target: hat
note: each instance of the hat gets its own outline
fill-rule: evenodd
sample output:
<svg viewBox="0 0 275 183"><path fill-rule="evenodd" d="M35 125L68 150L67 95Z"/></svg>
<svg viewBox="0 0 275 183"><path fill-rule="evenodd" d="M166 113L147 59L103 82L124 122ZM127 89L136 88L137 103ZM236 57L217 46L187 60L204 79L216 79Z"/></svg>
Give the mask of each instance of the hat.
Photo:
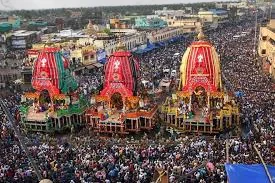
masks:
<svg viewBox="0 0 275 183"><path fill-rule="evenodd" d="M44 179L39 182L40 183L54 183L50 180L48 179Z"/></svg>

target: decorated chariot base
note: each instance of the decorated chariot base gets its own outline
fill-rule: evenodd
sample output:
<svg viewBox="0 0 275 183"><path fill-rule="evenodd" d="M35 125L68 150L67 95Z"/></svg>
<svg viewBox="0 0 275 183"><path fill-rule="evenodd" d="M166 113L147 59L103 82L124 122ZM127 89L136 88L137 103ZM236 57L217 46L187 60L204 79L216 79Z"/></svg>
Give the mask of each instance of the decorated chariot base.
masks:
<svg viewBox="0 0 275 183"><path fill-rule="evenodd" d="M214 47L208 42L204 40L204 36L201 29L201 31L198 36L199 41L193 42L191 46L186 51L182 59L182 63L180 69L180 81L178 91L168 97L162 106L161 111L165 115L165 120L170 127L177 131L195 133L193 132L208 133L218 133L223 131L228 128L232 128L239 123L239 112L238 107L235 103L233 98L228 95L222 85L220 65L219 57Z"/></svg>

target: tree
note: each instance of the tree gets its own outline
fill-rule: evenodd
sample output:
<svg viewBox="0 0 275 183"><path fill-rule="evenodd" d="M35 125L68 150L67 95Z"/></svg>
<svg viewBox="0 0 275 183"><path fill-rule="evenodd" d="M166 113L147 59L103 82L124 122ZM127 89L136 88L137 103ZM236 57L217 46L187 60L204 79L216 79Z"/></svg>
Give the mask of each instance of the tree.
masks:
<svg viewBox="0 0 275 183"><path fill-rule="evenodd" d="M104 31L103 32L109 35L109 36L113 34L110 30L111 29L106 28L102 30Z"/></svg>

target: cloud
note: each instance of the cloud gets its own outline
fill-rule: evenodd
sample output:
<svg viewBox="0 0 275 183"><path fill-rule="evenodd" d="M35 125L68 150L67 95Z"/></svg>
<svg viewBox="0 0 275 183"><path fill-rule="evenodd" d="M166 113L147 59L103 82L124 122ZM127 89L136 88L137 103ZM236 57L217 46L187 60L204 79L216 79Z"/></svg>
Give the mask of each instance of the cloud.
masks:
<svg viewBox="0 0 275 183"><path fill-rule="evenodd" d="M214 0L168 0L170 1L164 0L136 0L132 1L118 0L99 0L101 1L93 0L0 0L4 3L0 4L0 9L10 10L15 9L44 9L59 8L80 7L87 7L102 6L106 6L127 5L134 5L153 4L168 4L179 3L210 2Z"/></svg>

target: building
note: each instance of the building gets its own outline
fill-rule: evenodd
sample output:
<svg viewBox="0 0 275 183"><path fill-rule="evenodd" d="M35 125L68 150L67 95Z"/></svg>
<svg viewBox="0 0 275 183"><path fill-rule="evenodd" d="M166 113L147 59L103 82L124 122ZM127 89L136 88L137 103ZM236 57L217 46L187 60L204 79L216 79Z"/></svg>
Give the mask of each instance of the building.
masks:
<svg viewBox="0 0 275 183"><path fill-rule="evenodd" d="M16 16L0 16L0 24L4 23L11 24L13 30L14 29L19 29L21 24L20 18Z"/></svg>
<svg viewBox="0 0 275 183"><path fill-rule="evenodd" d="M48 24L49 23L40 19L38 19L36 20L30 21L28 24L28 30L35 31L41 30L43 28L47 27Z"/></svg>
<svg viewBox="0 0 275 183"><path fill-rule="evenodd" d="M32 47L32 43L33 44L39 41L40 37L39 39L38 32L36 31L32 31L20 30L20 31L13 32L9 38L9 42L7 43L11 48L18 49L28 49Z"/></svg>
<svg viewBox="0 0 275 183"><path fill-rule="evenodd" d="M64 29L64 23L65 25L64 20L64 19L60 17L56 17L58 18L55 18L55 24L59 32L60 31Z"/></svg>
<svg viewBox="0 0 275 183"><path fill-rule="evenodd" d="M228 22L229 21L228 16L228 12L225 10L224 10L211 9L207 11L201 10L198 12L198 16L204 24L205 23L216 24Z"/></svg>
<svg viewBox="0 0 275 183"><path fill-rule="evenodd" d="M145 17L139 17L135 19L135 28L140 29L157 29L167 27L167 22L158 17L152 17L149 16Z"/></svg>
<svg viewBox="0 0 275 183"><path fill-rule="evenodd" d="M77 62L82 65L85 66L92 65L90 64L96 63L96 50L94 46L79 46L81 47L76 46L76 48L71 50L70 51L70 58L72 61L73 62Z"/></svg>
<svg viewBox="0 0 275 183"><path fill-rule="evenodd" d="M194 32L198 31L201 25L200 19L196 17L178 16L172 16L167 19L168 28L169 27L181 27L183 30L183 32Z"/></svg>
<svg viewBox="0 0 275 183"><path fill-rule="evenodd" d="M238 9L246 9L250 6L248 6L248 1L246 0L240 0L242 1L228 2L218 2L215 4L217 9L229 9L235 7Z"/></svg>
<svg viewBox="0 0 275 183"><path fill-rule="evenodd" d="M261 27L260 29L259 38L258 49L258 53L261 59L260 60L264 70L269 73L272 78L275 79L275 19L271 19L269 23L266 27Z"/></svg>
<svg viewBox="0 0 275 183"><path fill-rule="evenodd" d="M152 43L161 42L174 38L172 37L176 37L182 35L184 33L182 28L180 27L167 27L169 28L165 28L154 31L152 31L148 33L147 34L147 39Z"/></svg>
<svg viewBox="0 0 275 183"><path fill-rule="evenodd" d="M74 19L78 19L82 17L82 12L80 11L75 11L69 10L71 15L70 14L70 18Z"/></svg>
<svg viewBox="0 0 275 183"><path fill-rule="evenodd" d="M161 10L156 10L154 13L160 17L176 16L182 16L186 15L186 11L184 10L168 10L167 7L165 7ZM192 9L191 7L191 11L192 13ZM190 10L190 8L187 9Z"/></svg>
<svg viewBox="0 0 275 183"><path fill-rule="evenodd" d="M116 18L114 19L110 19L110 29L128 29L133 28L131 27L135 24L134 23L131 18L127 18L121 19Z"/></svg>
<svg viewBox="0 0 275 183"><path fill-rule="evenodd" d="M1 36L0 34L0 52L6 52L7 48L6 39L6 35L2 34Z"/></svg>
<svg viewBox="0 0 275 183"><path fill-rule="evenodd" d="M123 45L128 49L126 50L131 50L141 45L145 44L147 40L146 33L144 32L140 32L138 33L126 35L122 35L118 40L118 38L104 39L98 39L94 40L94 45L99 49L103 49L105 50L107 55L111 55L116 49L116 46L120 40Z"/></svg>

